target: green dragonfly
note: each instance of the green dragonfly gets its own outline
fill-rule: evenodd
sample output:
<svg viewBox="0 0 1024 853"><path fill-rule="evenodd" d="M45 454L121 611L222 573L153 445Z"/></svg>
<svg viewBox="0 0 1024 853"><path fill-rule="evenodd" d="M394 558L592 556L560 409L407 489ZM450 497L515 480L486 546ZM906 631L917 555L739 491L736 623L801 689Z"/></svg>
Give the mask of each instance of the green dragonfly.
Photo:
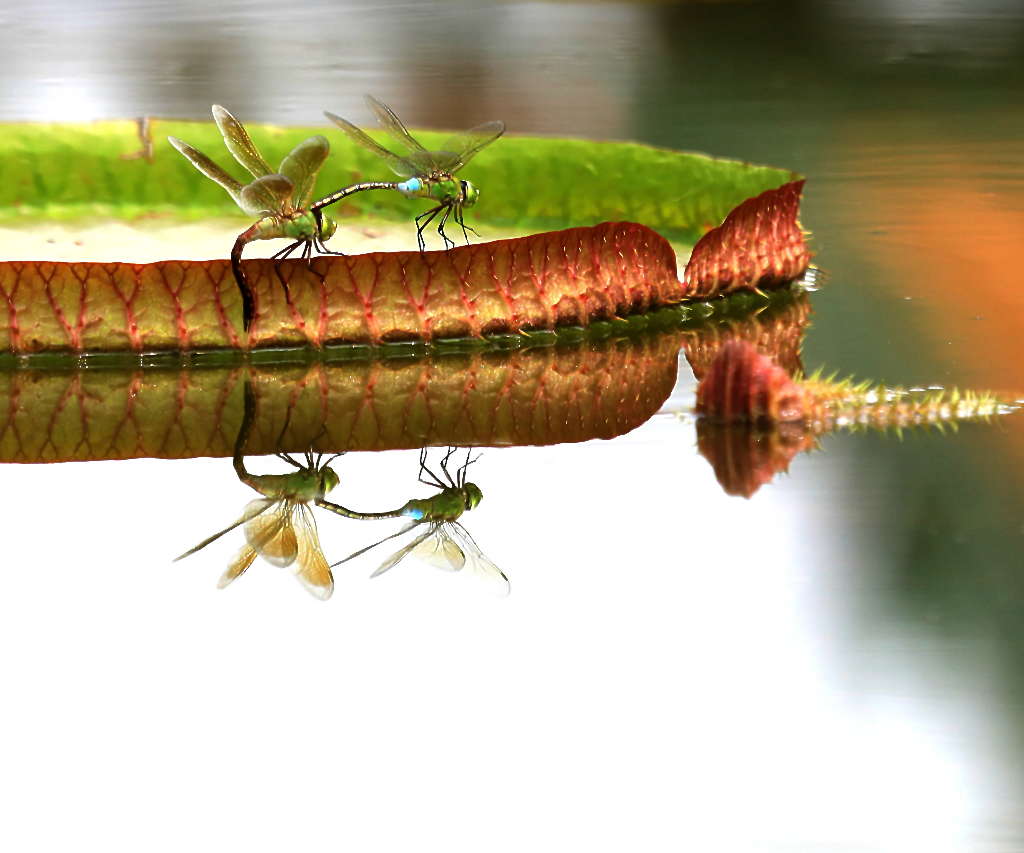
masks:
<svg viewBox="0 0 1024 853"><path fill-rule="evenodd" d="M455 173L469 162L472 157L503 134L506 126L500 121L492 121L477 126L448 140L441 150L429 151L415 139L390 107L367 94L366 101L383 129L406 152L406 156L400 156L385 148L352 123L330 112L325 112L326 117L340 127L352 140L384 160L393 172L404 180L397 182L362 182L342 189L316 201L310 208L318 216L323 208L357 192L372 189L395 189L408 198L423 198L432 200L437 205L416 217L418 246L421 252L425 251L424 229L440 214L437 229L447 249L455 245L444 230L450 215L461 228L468 243L468 231L474 230L465 224L463 210L477 203L480 193L479 189L468 181L456 179Z"/></svg>
<svg viewBox="0 0 1024 853"><path fill-rule="evenodd" d="M329 465L308 451L302 464L283 452L275 455L298 470L284 474L251 474L245 467L243 458L236 454L235 467L238 478L263 496L249 503L236 521L204 540L175 559L180 560L195 553L240 526L244 526L246 543L231 561L218 584L221 589L240 577L252 564L257 556L278 567L291 567L299 580L309 592L321 599L330 598L334 587L333 575L321 548L316 523L309 504L323 502L325 495L339 484L339 476Z"/></svg>
<svg viewBox="0 0 1024 853"><path fill-rule="evenodd" d="M180 560L195 553L240 526L244 527L246 543L229 564L218 585L223 588L241 576L259 556L277 567L292 567L301 583L317 598L328 599L334 588L333 575L323 554L310 504L321 506L342 515L363 517L325 500L325 495L339 485L339 476L329 465L340 453L324 462L323 455L307 451L301 463L286 453L275 453L276 457L297 469L289 473L258 475L250 472L245 465L245 451L257 414L256 396L251 378L247 378L244 387L242 420L236 437L232 462L237 478L262 496L250 502L236 521L201 542L175 559ZM288 425L287 419L276 442L280 447Z"/></svg>
<svg viewBox="0 0 1024 853"><path fill-rule="evenodd" d="M207 156L177 137L168 137L169 142L203 174L220 185L247 215L258 217L257 221L238 236L231 253L232 270L243 300L243 326L247 331L254 317L253 297L241 265L241 255L246 244L256 240L283 238L295 241L274 255L275 259L285 258L302 245L302 256L309 260L313 249L329 252L323 244L335 233L337 225L331 218L311 213L310 206L317 174L329 154L329 141L320 134L300 142L283 160L275 173L259 152L242 124L224 107L213 104L212 113L227 148L237 162L253 176L254 180L244 185L222 169Z"/></svg>
<svg viewBox="0 0 1024 853"><path fill-rule="evenodd" d="M422 528L410 541L380 564L370 577L376 577L388 571L411 554L439 568L455 571L466 569L483 579L499 585L505 595L510 588L508 576L486 556L459 520L464 513L475 508L483 498L479 486L466 480L467 468L477 460L469 458L469 450L465 462L452 477L447 466L457 449L451 447L440 462L441 478L427 466L425 447L420 454L420 483L440 489L433 497L410 500L399 509L391 513L365 514L360 517L403 517L411 519L408 524L395 533L357 551L332 565L337 566L353 559L385 542Z"/></svg>

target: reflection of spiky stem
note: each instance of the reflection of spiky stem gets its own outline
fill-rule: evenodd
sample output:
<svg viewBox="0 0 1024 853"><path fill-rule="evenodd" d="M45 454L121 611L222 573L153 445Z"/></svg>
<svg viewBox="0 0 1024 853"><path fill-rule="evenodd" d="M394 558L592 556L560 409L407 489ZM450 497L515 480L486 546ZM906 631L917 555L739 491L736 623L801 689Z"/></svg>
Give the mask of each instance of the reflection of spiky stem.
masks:
<svg viewBox="0 0 1024 853"><path fill-rule="evenodd" d="M792 379L784 369L746 340L733 340L722 346L697 389L697 411L703 416L697 425L698 447L715 469L716 476L727 493L749 497L778 472L787 469L794 455L815 448L819 434L838 429L889 429L901 433L904 428L923 426L955 429L960 420L985 420L1017 410L1022 401L992 393L936 388L911 389L893 388L816 373L807 378Z"/></svg>
<svg viewBox="0 0 1024 853"><path fill-rule="evenodd" d="M1015 411L1020 401L990 392L973 392L939 388L913 389L891 388L847 379L838 381L832 376L825 377L819 372L805 379L790 377L783 368L745 341L732 341L722 347L698 388L697 411L711 420L726 423L754 423L766 426L781 423L800 423L817 433L839 428L871 427L900 429L911 426L952 424L957 421L985 419Z"/></svg>
<svg viewBox="0 0 1024 853"><path fill-rule="evenodd" d="M805 422L818 432L838 428L872 428L901 430L907 427L926 425L955 428L956 422L968 420L987 420L995 416L1015 411L1020 405L991 392L962 391L958 389L928 388L891 388L866 381L856 382L850 378L836 381L833 376L825 377L819 372L800 382L807 402Z"/></svg>

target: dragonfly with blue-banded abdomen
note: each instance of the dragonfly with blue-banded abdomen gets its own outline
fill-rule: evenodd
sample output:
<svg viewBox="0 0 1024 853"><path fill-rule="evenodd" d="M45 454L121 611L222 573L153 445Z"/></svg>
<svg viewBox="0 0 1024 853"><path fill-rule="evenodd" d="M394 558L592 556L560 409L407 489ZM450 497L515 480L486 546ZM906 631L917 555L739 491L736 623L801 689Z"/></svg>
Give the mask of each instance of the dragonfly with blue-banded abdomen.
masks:
<svg viewBox="0 0 1024 853"><path fill-rule="evenodd" d="M464 209L477 203L481 191L471 182L456 178L455 174L480 151L505 133L505 124L500 121L487 122L451 138L440 150L430 151L415 139L391 108L368 94L365 99L383 129L406 153L403 157L387 149L349 121L330 112L324 114L359 145L381 158L402 181L396 182L367 181L350 185L316 201L310 208L317 217L323 208L356 193L373 189L394 189L409 199L422 198L436 202L435 206L416 217L418 246L421 252L425 250L424 229L440 214L437 229L447 248L455 245L444 230L450 215L461 228L468 243L468 232L474 230L464 223Z"/></svg>
<svg viewBox="0 0 1024 853"><path fill-rule="evenodd" d="M378 566L370 577L376 577L390 570L411 555L439 568L455 571L464 570L494 584L506 595L510 588L508 576L486 556L460 521L464 514L478 506L482 499L482 491L475 483L467 481L467 469L477 459L471 459L468 450L465 461L453 476L447 466L458 449L450 447L440 462L440 476L427 465L427 449L423 448L420 454L420 483L440 490L430 497L411 499L392 513L363 514L363 518L406 518L411 520L398 531L351 554L332 565L339 566L386 542L417 530L416 535ZM353 515L348 509L341 514Z"/></svg>

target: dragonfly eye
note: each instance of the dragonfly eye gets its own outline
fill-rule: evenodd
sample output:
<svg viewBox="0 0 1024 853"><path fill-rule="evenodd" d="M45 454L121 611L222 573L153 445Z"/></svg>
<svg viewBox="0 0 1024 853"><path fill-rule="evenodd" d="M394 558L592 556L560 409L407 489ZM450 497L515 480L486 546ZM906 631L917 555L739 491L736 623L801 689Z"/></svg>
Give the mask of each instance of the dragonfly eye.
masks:
<svg viewBox="0 0 1024 853"><path fill-rule="evenodd" d="M470 182L464 180L460 182L463 198L463 206L469 207L473 205L477 202L480 192L478 188Z"/></svg>
<svg viewBox="0 0 1024 853"><path fill-rule="evenodd" d="M466 483L464 487L464 498L467 511L471 510L477 506L482 499L482 492L480 488L473 483Z"/></svg>
<svg viewBox="0 0 1024 853"><path fill-rule="evenodd" d="M321 494L326 494L335 488L339 483L339 477L330 467L326 467L321 471L320 482Z"/></svg>

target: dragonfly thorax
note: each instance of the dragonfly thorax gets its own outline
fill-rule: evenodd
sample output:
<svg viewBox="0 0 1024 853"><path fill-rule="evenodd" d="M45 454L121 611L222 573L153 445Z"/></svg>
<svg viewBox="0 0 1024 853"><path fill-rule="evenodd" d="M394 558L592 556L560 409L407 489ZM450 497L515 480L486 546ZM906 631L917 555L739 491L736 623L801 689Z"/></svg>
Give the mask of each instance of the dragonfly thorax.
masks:
<svg viewBox="0 0 1024 853"><path fill-rule="evenodd" d="M460 182L449 174L440 172L421 177L413 177L396 185L396 189L407 198L427 198L432 199L442 204L456 204L465 203L463 191L463 186L468 182Z"/></svg>
<svg viewBox="0 0 1024 853"><path fill-rule="evenodd" d="M476 507L482 498L482 491L474 483L467 483L460 487L448 487L430 498L409 500L401 511L401 515L420 521L439 522L457 520L463 513Z"/></svg>
<svg viewBox="0 0 1024 853"><path fill-rule="evenodd" d="M286 474L255 475L251 479L250 485L266 497L302 503L308 503L321 498L339 484L339 477L329 466L319 470L306 468Z"/></svg>
<svg viewBox="0 0 1024 853"><path fill-rule="evenodd" d="M268 234L267 238L274 236L279 236L297 240L312 240L317 234L317 224L314 215L306 210L286 215L280 217L280 233L276 235ZM322 216L323 224L320 236L321 240L327 240L336 232L337 224L333 219L327 216Z"/></svg>

